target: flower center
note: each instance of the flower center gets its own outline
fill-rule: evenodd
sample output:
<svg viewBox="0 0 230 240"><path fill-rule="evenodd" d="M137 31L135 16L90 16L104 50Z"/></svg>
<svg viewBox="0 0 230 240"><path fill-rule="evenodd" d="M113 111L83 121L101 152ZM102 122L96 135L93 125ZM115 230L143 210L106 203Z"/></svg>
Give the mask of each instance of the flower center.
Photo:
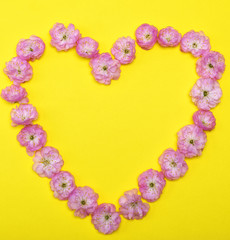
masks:
<svg viewBox="0 0 230 240"><path fill-rule="evenodd" d="M34 49L30 48L30 51L33 52L33 50Z"/></svg>
<svg viewBox="0 0 230 240"><path fill-rule="evenodd" d="M192 47L193 45L193 48L197 48L197 43L193 43Z"/></svg>
<svg viewBox="0 0 230 240"><path fill-rule="evenodd" d="M66 40L67 38L67 36L65 35L63 35L63 39Z"/></svg>
<svg viewBox="0 0 230 240"><path fill-rule="evenodd" d="M136 207L138 203L137 202L133 202L130 204L132 208L135 208Z"/></svg>
<svg viewBox="0 0 230 240"><path fill-rule="evenodd" d="M169 43L171 40L168 36L166 39Z"/></svg>
<svg viewBox="0 0 230 240"><path fill-rule="evenodd" d="M151 39L151 36L152 35L148 34L145 36L147 40Z"/></svg>
<svg viewBox="0 0 230 240"><path fill-rule="evenodd" d="M177 165L177 163L173 161L172 160L171 165L172 167L176 167Z"/></svg>
<svg viewBox="0 0 230 240"><path fill-rule="evenodd" d="M46 167L47 166L50 164L50 161L46 159L43 161L43 163Z"/></svg>
<svg viewBox="0 0 230 240"><path fill-rule="evenodd" d="M152 189L154 187L154 183L150 183L149 185Z"/></svg>
<svg viewBox="0 0 230 240"><path fill-rule="evenodd" d="M34 136L32 134L30 137L30 140L34 140Z"/></svg>
<svg viewBox="0 0 230 240"><path fill-rule="evenodd" d="M85 205L86 203L85 199L84 201L83 199L81 202L82 205Z"/></svg>
<svg viewBox="0 0 230 240"><path fill-rule="evenodd" d="M207 66L209 66L209 68L213 68L214 67L211 63Z"/></svg>
<svg viewBox="0 0 230 240"><path fill-rule="evenodd" d="M18 74L21 74L21 70L19 68L18 70Z"/></svg>
<svg viewBox="0 0 230 240"><path fill-rule="evenodd" d="M67 186L67 184L66 183L62 183L61 187L62 185L62 188L66 188Z"/></svg>
<svg viewBox="0 0 230 240"><path fill-rule="evenodd" d="M206 91L203 92L204 97L206 97L208 94L208 92Z"/></svg>
<svg viewBox="0 0 230 240"><path fill-rule="evenodd" d="M107 66L103 66L102 70L103 69L105 72L107 70Z"/></svg>
<svg viewBox="0 0 230 240"><path fill-rule="evenodd" d="M110 216L111 215L105 215L105 220L109 220Z"/></svg>
<svg viewBox="0 0 230 240"><path fill-rule="evenodd" d="M124 52L126 54L127 54L131 51L129 49L125 49Z"/></svg>
<svg viewBox="0 0 230 240"><path fill-rule="evenodd" d="M190 141L190 144L194 145L194 140L192 138Z"/></svg>

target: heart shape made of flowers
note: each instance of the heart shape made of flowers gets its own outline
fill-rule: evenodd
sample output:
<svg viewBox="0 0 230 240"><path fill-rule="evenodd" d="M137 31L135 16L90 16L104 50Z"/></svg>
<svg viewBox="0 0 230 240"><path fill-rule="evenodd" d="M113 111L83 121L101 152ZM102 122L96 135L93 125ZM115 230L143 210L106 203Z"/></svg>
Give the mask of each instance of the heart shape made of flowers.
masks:
<svg viewBox="0 0 230 240"><path fill-rule="evenodd" d="M4 71L13 83L12 85L3 89L1 94L2 98L11 103L20 103L11 112L12 126L24 125L17 137L21 145L25 147L29 156L34 156L33 170L40 176L50 178L50 185L55 197L61 200L68 200L68 207L74 211L75 216L83 218L91 214L93 224L98 231L107 235L118 229L121 221L120 215L127 219L141 219L146 215L150 207L149 202L153 202L160 198L167 179L172 181L184 176L188 169L185 159L201 155L207 139L205 131L213 130L216 123L215 118L210 109L215 107L220 101L222 93L218 80L222 77L225 67L224 56L217 52L211 51L209 39L203 32L190 31L183 35L170 26L158 31L157 27L147 24L143 24L137 28L135 34L137 43L143 50L150 50L157 42L163 47L174 47L180 45L181 52L189 52L195 57L199 57L196 66L197 73L201 78L197 80L190 93L192 100L199 109L193 116L194 124L183 127L178 133L178 150L166 149L159 158L159 163L161 167L161 172L149 169L138 176L139 196L137 188L127 191L119 199L120 208L118 212L113 204L105 203L97 205L98 195L93 189L87 186L77 188L73 175L66 171L61 171L64 162L57 148L46 146L47 135L41 126L32 122L38 118L38 113L35 107L29 103L26 90L20 85L32 79L33 70L29 62L41 57L45 49L45 44L39 37L35 36L20 40L16 48L17 56L7 63ZM134 61L136 51L135 40L130 37L119 38L114 44L111 50L113 57L108 53L99 53L98 42L88 37L82 37L79 30L78 31L72 23L66 28L62 23L56 23L50 31L51 39L51 45L59 51L66 51L75 47L79 56L90 59L90 65L92 69L92 73L96 81L102 84L110 84L112 80L118 80L121 72L120 68L121 64L129 64Z"/></svg>

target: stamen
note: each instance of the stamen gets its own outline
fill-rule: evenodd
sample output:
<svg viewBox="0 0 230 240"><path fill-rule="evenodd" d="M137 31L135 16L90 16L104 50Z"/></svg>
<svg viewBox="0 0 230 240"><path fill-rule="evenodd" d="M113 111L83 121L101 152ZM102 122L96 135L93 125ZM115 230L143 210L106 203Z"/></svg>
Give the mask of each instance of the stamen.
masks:
<svg viewBox="0 0 230 240"><path fill-rule="evenodd" d="M211 63L207 66L209 66L209 68L214 68L214 67Z"/></svg>
<svg viewBox="0 0 230 240"><path fill-rule="evenodd" d="M197 44L195 43L194 42L192 46L194 47L192 48L197 48Z"/></svg>

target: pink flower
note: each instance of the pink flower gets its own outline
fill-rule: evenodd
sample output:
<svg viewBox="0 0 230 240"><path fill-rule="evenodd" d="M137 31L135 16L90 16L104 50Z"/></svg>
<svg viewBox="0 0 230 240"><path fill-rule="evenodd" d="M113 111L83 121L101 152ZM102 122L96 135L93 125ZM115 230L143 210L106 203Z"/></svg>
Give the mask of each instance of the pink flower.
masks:
<svg viewBox="0 0 230 240"><path fill-rule="evenodd" d="M149 202L153 202L157 200L159 198L166 183L163 173L152 169L149 169L141 174L138 178L138 183L139 189L141 193L142 198L143 198Z"/></svg>
<svg viewBox="0 0 230 240"><path fill-rule="evenodd" d="M160 30L158 36L158 42L161 46L166 47L174 47L178 45L180 43L182 35L181 37L181 35L178 31L171 27L167 27Z"/></svg>
<svg viewBox="0 0 230 240"><path fill-rule="evenodd" d="M75 30L75 26L73 24L69 24L68 28L65 27L64 24L60 23L56 23L50 31L51 38L51 45L57 49L58 51L62 51L62 50L66 51L76 46L77 45L77 41L81 38L81 35L78 29Z"/></svg>
<svg viewBox="0 0 230 240"><path fill-rule="evenodd" d="M17 45L16 51L18 56L19 57L24 60L29 61L33 61L40 58L44 52L45 48L45 44L42 39L36 36L32 36L28 39L21 39Z"/></svg>
<svg viewBox="0 0 230 240"><path fill-rule="evenodd" d="M54 193L54 197L59 199L60 200L67 200L68 198L75 188L75 182L74 178L69 172L65 171L61 171L59 172L53 176L50 182L51 189Z"/></svg>
<svg viewBox="0 0 230 240"><path fill-rule="evenodd" d="M202 152L204 147L207 140L207 137L205 133L202 129L195 125L188 125L184 127L177 133L178 137L177 145L180 152L186 156L184 157L190 158L198 156L200 156Z"/></svg>
<svg viewBox="0 0 230 240"><path fill-rule="evenodd" d="M68 201L68 205L71 210L75 210L75 216L77 216L81 218L84 218L89 215L93 213L96 208L98 204L97 205L98 194L93 191L94 190L87 186L83 187L79 187L74 190L69 197Z"/></svg>
<svg viewBox="0 0 230 240"><path fill-rule="evenodd" d="M99 44L93 39L89 37L83 37L85 38L81 38L77 41L77 45L76 50L79 56L87 58L92 58L96 56L97 56L98 52L99 52L97 48L98 48Z"/></svg>
<svg viewBox="0 0 230 240"><path fill-rule="evenodd" d="M143 203L139 194L138 196L138 191L137 189L133 189L129 191L127 191L123 194L125 195L121 197L120 196L119 203L121 206L119 209L120 214L121 214L127 219L141 219L146 215L149 210L150 207L148 203Z"/></svg>
<svg viewBox="0 0 230 240"><path fill-rule="evenodd" d="M38 118L38 113L36 109L33 105L29 104L22 104L17 107L17 105L15 109L12 109L11 114L12 126L23 125L27 125L32 124L32 122Z"/></svg>
<svg viewBox="0 0 230 240"><path fill-rule="evenodd" d="M198 59L197 63L196 64L196 69L197 73L200 77L207 78L211 78L215 80L219 80L222 76L225 70L225 60L223 55L218 52L211 51L202 57Z"/></svg>
<svg viewBox="0 0 230 240"><path fill-rule="evenodd" d="M191 52L194 57L198 57L205 54L209 52L211 48L209 39L207 36L206 37L202 31L198 32L192 30L183 35L181 42L180 48L182 52Z"/></svg>
<svg viewBox="0 0 230 240"><path fill-rule="evenodd" d="M193 114L193 120L195 124L196 125L202 129L206 131L210 131L214 129L216 124L216 120L212 112L211 111L199 110Z"/></svg>
<svg viewBox="0 0 230 240"><path fill-rule="evenodd" d="M33 156L34 152L42 148L46 143L47 139L47 135L45 131L43 130L41 126L36 124L37 125L30 125L23 127L17 136L17 139L21 145L26 147L26 150L29 156Z"/></svg>
<svg viewBox="0 0 230 240"><path fill-rule="evenodd" d="M6 67L4 69L4 73L9 77L11 81L13 81L15 85L18 85L25 82L30 80L32 77L33 71L31 66L27 61L22 59L18 57L14 57L12 60L6 63Z"/></svg>
<svg viewBox="0 0 230 240"><path fill-rule="evenodd" d="M192 100L199 109L206 110L210 110L210 109L215 107L220 101L220 99L222 95L222 91L218 82L215 80L209 78L203 79L205 78L199 78L193 87L190 93L190 95L192 98Z"/></svg>
<svg viewBox="0 0 230 240"><path fill-rule="evenodd" d="M13 85L9 86L2 90L1 95L2 98L7 101L11 103L17 103L15 102L22 103L28 103L29 99L28 101L27 95L27 91L19 85L17 85L11 84Z"/></svg>
<svg viewBox="0 0 230 240"><path fill-rule="evenodd" d="M112 47L111 52L115 58L117 60L121 63L119 64L128 64L132 62L135 58L135 52L136 54L135 45L135 40L129 37L121 37L123 38L119 38L113 45L113 49Z"/></svg>
<svg viewBox="0 0 230 240"><path fill-rule="evenodd" d="M92 73L95 78L99 83L110 84L112 79L115 80L117 80L120 76L120 72L121 72L120 68L120 64L117 60L113 60L110 54L108 53L103 53L92 59L90 61L90 65L92 69Z"/></svg>
<svg viewBox="0 0 230 240"><path fill-rule="evenodd" d="M40 177L44 177L51 178L57 173L60 171L64 163L61 156L58 151L58 150L52 147L50 147L46 146L41 149L42 150L36 151L35 156L33 159L34 163L33 165L33 169Z"/></svg>
<svg viewBox="0 0 230 240"><path fill-rule="evenodd" d="M178 179L183 176L187 172L188 168L188 166L186 162L184 160L184 155L179 152L169 148L170 149L165 150L161 156L159 158L159 163L161 166L162 171L165 177L170 180L174 180Z"/></svg>
<svg viewBox="0 0 230 240"><path fill-rule="evenodd" d="M118 229L119 225L120 225L121 219L118 212L116 212L116 208L115 205L111 204L104 203L99 205L98 205L95 210L92 214L92 220L91 220L94 225L95 228L100 232L106 234L110 234Z"/></svg>
<svg viewBox="0 0 230 240"><path fill-rule="evenodd" d="M148 50L152 48L153 47L157 40L158 29L155 27L151 25L147 24L143 24L137 28L135 32L136 40L138 45L142 48L146 50Z"/></svg>

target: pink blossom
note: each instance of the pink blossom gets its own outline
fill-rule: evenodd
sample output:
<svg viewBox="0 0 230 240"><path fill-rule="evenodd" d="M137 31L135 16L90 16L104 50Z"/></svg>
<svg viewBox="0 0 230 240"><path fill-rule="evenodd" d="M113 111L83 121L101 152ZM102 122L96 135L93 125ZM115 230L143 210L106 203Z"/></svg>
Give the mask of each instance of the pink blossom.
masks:
<svg viewBox="0 0 230 240"><path fill-rule="evenodd" d="M98 205L95 210L92 214L92 220L91 220L94 225L95 228L100 232L106 234L110 234L118 229L119 226L121 221L121 217L120 217L118 212L116 212L116 208L115 205L106 203L104 203L99 205Z"/></svg>
<svg viewBox="0 0 230 240"><path fill-rule="evenodd" d="M150 207L148 203L146 203L142 202L141 197L142 196L138 195L138 191L137 189L133 189L129 191L127 191L123 194L125 195L121 197L120 196L119 203L121 206L119 209L120 214L121 214L127 219L141 219L146 215L149 210Z"/></svg>
<svg viewBox="0 0 230 240"><path fill-rule="evenodd" d="M71 210L75 210L75 216L77 216L81 218L84 218L89 215L93 213L96 208L98 204L97 205L98 194L93 191L94 190L87 186L83 187L77 187L71 194L68 199L68 205Z"/></svg>
<svg viewBox="0 0 230 240"><path fill-rule="evenodd" d="M202 57L198 59L197 63L196 64L196 69L197 73L200 77L207 78L211 78L215 80L219 80L222 76L225 70L225 60L223 55L218 52L211 51Z"/></svg>
<svg viewBox="0 0 230 240"><path fill-rule="evenodd" d="M68 28L65 27L64 24L60 23L56 23L50 31L51 38L51 45L57 49L58 51L62 51L62 50L66 51L76 46L77 45L77 41L81 38L81 35L78 29L75 29L75 27L73 24L69 24Z"/></svg>
<svg viewBox="0 0 230 240"><path fill-rule="evenodd" d="M155 27L151 25L147 24L143 24L137 28L135 32L136 40L138 45L142 48L146 50L148 50L152 48L153 47L157 40L158 29Z"/></svg>
<svg viewBox="0 0 230 240"><path fill-rule="evenodd" d="M184 155L182 154L178 151L173 151L175 150L168 148L170 149L165 150L161 156L159 158L159 163L161 166L162 171L165 177L170 180L174 180L178 179L183 176L187 172L188 168L188 166L186 162L184 160Z"/></svg>
<svg viewBox="0 0 230 240"><path fill-rule="evenodd" d="M178 138L177 145L180 152L186 156L184 157L190 158L198 156L200 156L205 146L206 140L207 142L207 137L205 133L202 129L195 125L188 125L179 130L181 131L179 131L177 134Z"/></svg>
<svg viewBox="0 0 230 240"><path fill-rule="evenodd" d="M149 202L153 202L157 200L159 198L166 183L163 173L152 169L149 169L141 174L138 178L138 183L139 189L141 193L142 198L143 198Z"/></svg>
<svg viewBox="0 0 230 240"><path fill-rule="evenodd" d="M117 60L113 60L110 54L108 53L103 53L92 59L90 61L90 65L92 69L92 73L95 78L99 83L103 83L107 85L110 84L112 79L115 80L117 80L120 76L120 72L121 72L120 68L120 64Z"/></svg>
<svg viewBox="0 0 230 240"><path fill-rule="evenodd" d="M77 42L76 50L79 56L87 58L92 58L96 56L97 56L98 52L99 52L98 49L99 44L93 39L89 37L83 37L85 38L80 38Z"/></svg>
<svg viewBox="0 0 230 240"><path fill-rule="evenodd" d="M27 93L26 89L20 86L21 85L17 85L11 84L13 85L9 86L2 90L1 95L2 98L7 101L11 103L17 103L15 102L22 103L28 103Z"/></svg>
<svg viewBox="0 0 230 240"><path fill-rule="evenodd" d="M35 156L33 159L34 163L33 165L33 169L40 177L44 177L51 178L57 173L60 171L64 163L61 156L56 148L46 146L41 149L42 150L36 151Z"/></svg>
<svg viewBox="0 0 230 240"><path fill-rule="evenodd" d="M22 104L17 107L17 105L15 109L12 109L11 114L12 126L23 125L27 125L32 124L32 122L38 118L38 113L36 109L33 105L29 104Z"/></svg>
<svg viewBox="0 0 230 240"><path fill-rule="evenodd" d="M13 81L15 85L18 85L25 82L30 80L32 78L33 72L31 65L25 60L22 59L18 57L14 57L12 60L6 63L6 67L4 69L4 73L9 77L11 81Z"/></svg>
<svg viewBox="0 0 230 240"><path fill-rule="evenodd" d="M167 27L160 30L158 36L158 42L161 46L166 47L174 47L178 45L180 43L182 35L181 37L181 35L178 31L171 27Z"/></svg>
<svg viewBox="0 0 230 240"><path fill-rule="evenodd" d="M211 111L199 110L193 114L193 120L195 124L196 125L206 131L210 131L214 129L216 124L216 120L212 112Z"/></svg>
<svg viewBox="0 0 230 240"><path fill-rule="evenodd" d="M193 87L190 93L190 95L192 98L192 100L199 109L206 110L210 110L210 109L215 107L220 101L220 99L222 95L222 91L218 82L215 80L208 78L199 78Z"/></svg>
<svg viewBox="0 0 230 240"><path fill-rule="evenodd" d="M21 39L17 45L16 51L18 56L19 57L24 60L29 61L33 61L40 58L44 52L45 48L45 44L42 39L36 36L32 36L28 39Z"/></svg>
<svg viewBox="0 0 230 240"><path fill-rule="evenodd" d="M184 34L184 35L181 40L180 48L182 52L191 52L194 57L198 57L202 55L204 55L209 52L211 48L209 39L207 36L206 37L202 31L198 32L192 30Z"/></svg>
<svg viewBox="0 0 230 240"><path fill-rule="evenodd" d="M53 176L50 182L50 185L51 189L54 193L54 197L59 199L60 200L67 200L68 198L75 188L75 182L74 178L69 172L65 171L61 171L59 172Z"/></svg>
<svg viewBox="0 0 230 240"><path fill-rule="evenodd" d="M28 154L29 156L33 156L34 152L42 148L46 143L47 139L47 135L40 125L36 124L37 125L28 125L21 129L21 130L17 136L17 139L21 145L21 146L25 146Z"/></svg>
<svg viewBox="0 0 230 240"><path fill-rule="evenodd" d="M113 45L111 52L115 58L117 60L121 63L119 64L128 64L132 62L135 58L135 52L136 54L135 45L135 40L129 37L121 37L123 38L119 38Z"/></svg>

